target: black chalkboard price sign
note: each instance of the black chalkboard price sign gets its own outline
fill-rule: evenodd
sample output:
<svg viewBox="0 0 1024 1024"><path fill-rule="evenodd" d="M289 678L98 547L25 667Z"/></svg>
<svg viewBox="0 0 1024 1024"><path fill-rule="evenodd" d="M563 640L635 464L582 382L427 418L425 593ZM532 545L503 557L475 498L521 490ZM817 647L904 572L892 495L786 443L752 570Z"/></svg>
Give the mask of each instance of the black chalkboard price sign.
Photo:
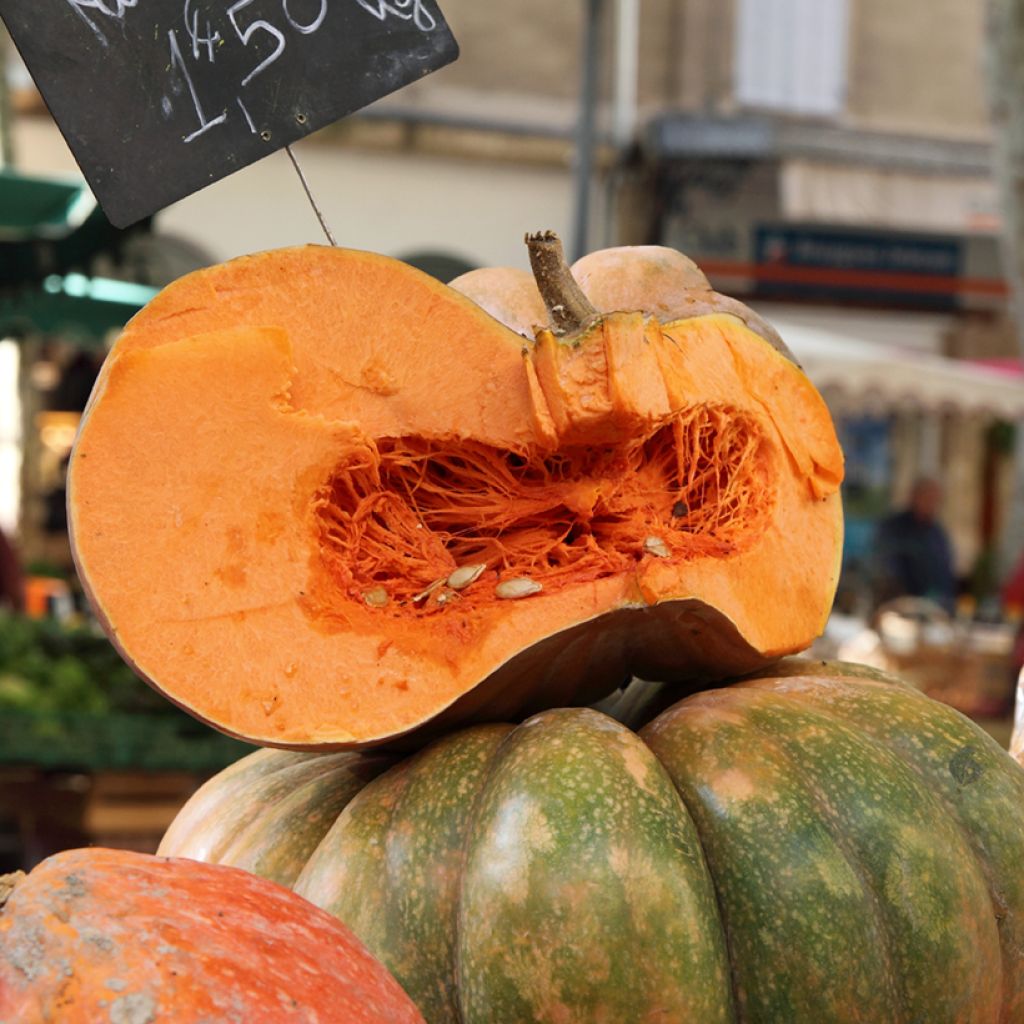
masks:
<svg viewBox="0 0 1024 1024"><path fill-rule="evenodd" d="M0 14L105 213L116 226L124 227L278 149L446 65L458 56L458 47L435 0L0 0Z"/></svg>

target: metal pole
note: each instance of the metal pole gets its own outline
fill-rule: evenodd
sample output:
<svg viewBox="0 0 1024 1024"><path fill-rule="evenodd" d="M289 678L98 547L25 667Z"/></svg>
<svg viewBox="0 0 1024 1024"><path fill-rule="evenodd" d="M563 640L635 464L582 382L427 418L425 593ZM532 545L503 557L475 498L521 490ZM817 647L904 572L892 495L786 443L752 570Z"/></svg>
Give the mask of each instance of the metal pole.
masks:
<svg viewBox="0 0 1024 1024"><path fill-rule="evenodd" d="M1019 58L1024 49L1024 0L989 0L987 7L987 70L990 109L993 123L993 171L999 194L1002 221L1001 242L1004 273L1009 287L1009 310L1014 324L1018 350L1024 357L1024 108L1024 62ZM1003 531L1003 555L1006 565L1011 565L1024 545L1024 425L1017 423L1012 491Z"/></svg>
<svg viewBox="0 0 1024 1024"><path fill-rule="evenodd" d="M640 0L617 0L616 21L615 93L614 98L613 135L617 147L622 151L633 143L636 128L638 101L638 80L640 33Z"/></svg>
<svg viewBox="0 0 1024 1024"><path fill-rule="evenodd" d="M590 197L594 163L595 119L597 99L597 69L599 54L599 28L605 0L585 0L586 8L582 60L582 72L580 108L577 130L575 170L575 203L572 254L575 260L587 253L590 212Z"/></svg>

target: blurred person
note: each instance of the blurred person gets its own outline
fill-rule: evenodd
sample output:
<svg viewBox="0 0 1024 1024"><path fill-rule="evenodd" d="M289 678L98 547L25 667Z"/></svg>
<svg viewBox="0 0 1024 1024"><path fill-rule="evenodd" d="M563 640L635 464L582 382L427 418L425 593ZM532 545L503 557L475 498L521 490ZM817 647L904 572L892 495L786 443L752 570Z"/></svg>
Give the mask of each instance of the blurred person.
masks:
<svg viewBox="0 0 1024 1024"><path fill-rule="evenodd" d="M24 612L25 596L24 578L20 560L13 545L0 529L0 611Z"/></svg>
<svg viewBox="0 0 1024 1024"><path fill-rule="evenodd" d="M902 596L912 596L930 599L951 613L955 610L956 586L952 548L948 535L937 518L942 496L942 487L934 478L922 477L914 483L907 506L881 522L876 534L874 549L876 604Z"/></svg>

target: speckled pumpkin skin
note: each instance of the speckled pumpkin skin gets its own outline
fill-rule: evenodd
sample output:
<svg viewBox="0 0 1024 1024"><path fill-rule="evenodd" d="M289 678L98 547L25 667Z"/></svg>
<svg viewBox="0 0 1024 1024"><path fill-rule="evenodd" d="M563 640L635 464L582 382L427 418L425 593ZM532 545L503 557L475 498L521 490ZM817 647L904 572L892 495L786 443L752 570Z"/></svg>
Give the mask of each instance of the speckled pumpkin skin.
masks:
<svg viewBox="0 0 1024 1024"><path fill-rule="evenodd" d="M432 1024L692 1022L958 1024L1024 1023L1024 771L975 724L905 685L806 662L766 678L692 696L663 712L637 734L593 709L562 709L539 714L520 726L482 726L445 738L376 778L356 794L329 829L306 833L300 811L290 842L315 850L299 873L278 879L347 922L398 978ZM249 793L248 849L274 806L263 804L261 785L273 785L275 755L268 754ZM218 817L214 810L190 837L178 829L173 853L209 845Z"/></svg>
<svg viewBox="0 0 1024 1024"><path fill-rule="evenodd" d="M300 1024L422 1024L422 1017L391 976L341 923L280 887L242 871L182 860L167 860L125 851L85 848L52 856L16 885L0 910L0 1021L4 1024Z"/></svg>

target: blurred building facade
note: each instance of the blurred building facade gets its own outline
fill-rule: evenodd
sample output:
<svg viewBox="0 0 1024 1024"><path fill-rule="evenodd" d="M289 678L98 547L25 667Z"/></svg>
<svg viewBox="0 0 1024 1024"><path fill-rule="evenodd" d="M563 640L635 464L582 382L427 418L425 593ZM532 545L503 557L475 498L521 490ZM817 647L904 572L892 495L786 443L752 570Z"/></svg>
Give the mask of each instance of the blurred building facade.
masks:
<svg viewBox="0 0 1024 1024"><path fill-rule="evenodd" d="M580 0L560 5L534 0L503 6L444 0L442 6L462 46L458 62L308 140L300 149L316 189L341 238L358 245L371 228L377 249L431 245L447 239L472 262L484 261L503 232L509 209L516 220L512 245L519 246L525 218L567 231L584 32L589 12L596 11L600 29L598 61L600 164L591 226L592 242L672 240L708 259L719 278L749 291L758 238L748 229L771 221L938 233L992 243L997 225L996 199L989 172L989 133L983 77L985 0L816 0ZM205 243L216 258L294 236L315 237L311 216L288 223L305 202L284 156L272 157L162 214L165 226ZM74 163L45 116L24 116L15 121L14 150L18 166L29 172L74 171ZM968 305L989 307L991 291L1001 292L991 244L979 244L961 255L965 279L955 293ZM419 235L429 206L442 214L430 234ZM475 225L475 206L482 201L490 212L488 223Z"/></svg>
<svg viewBox="0 0 1024 1024"><path fill-rule="evenodd" d="M945 515L965 575L990 551L1009 545L1012 445L996 420L1016 418L1012 403L994 404L968 387L917 386L932 367L928 356L1008 361L1017 355L1000 271L997 197L990 170L991 142L984 77L985 0L578 0L521 0L511 6L444 0L440 3L463 49L459 62L302 143L296 150L340 244L381 251L451 273L476 265L524 264L523 231L549 226L571 239L577 183L574 165L587 25L597 24L597 145L587 224L588 245L660 243L683 249L704 266L717 288L751 301L786 333L809 338L806 356L839 418L850 461L850 551L865 553L871 521L905 496L915 475L930 473L947 481ZM171 277L194 262L318 239L318 228L285 155L278 153L161 213L155 224L169 256L162 272ZM53 125L27 94L12 134L16 164L28 173L74 172L74 163ZM851 345L918 354L904 373L873 372L841 356Z"/></svg>
<svg viewBox="0 0 1024 1024"><path fill-rule="evenodd" d="M660 105L652 80L641 91L641 142L624 174L631 200L620 202L620 238L673 245L693 255L722 290L748 299L791 339L836 413L848 458L846 559L852 569L870 560L873 526L886 510L903 503L916 476L933 475L945 483L944 519L954 539L958 572L990 587L1023 539L1013 514L1014 466L1012 435L998 425L999 416L1020 416L1012 396L1006 409L974 387L967 368L959 389L932 388L930 355L989 361L1011 360L1018 355L1001 272L998 199L991 171L991 141L984 67L986 32L984 0L908 0L896 5L877 0L823 0L812 5L795 0L688 0L681 15L666 3L662 34L675 30L681 73L666 78ZM796 343L804 328L816 335L809 350ZM880 356L869 370L861 358L874 345ZM1023 382L1010 377L1006 392Z"/></svg>

